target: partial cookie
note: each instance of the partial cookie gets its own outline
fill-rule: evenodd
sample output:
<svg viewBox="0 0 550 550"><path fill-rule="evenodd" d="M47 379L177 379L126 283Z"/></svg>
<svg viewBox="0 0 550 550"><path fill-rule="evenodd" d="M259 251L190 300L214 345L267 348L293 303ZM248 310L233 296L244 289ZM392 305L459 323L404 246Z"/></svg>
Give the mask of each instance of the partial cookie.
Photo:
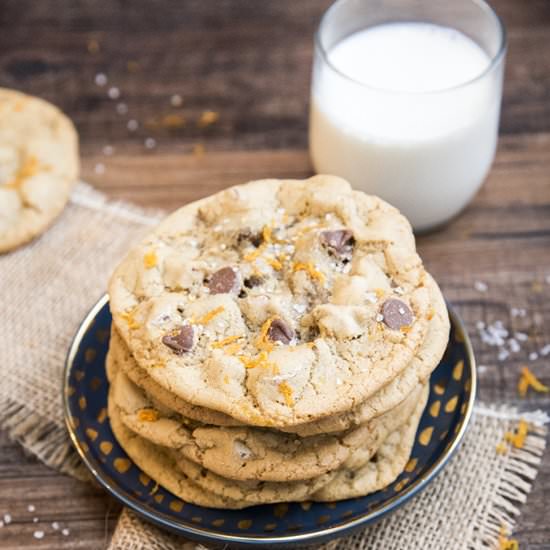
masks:
<svg viewBox="0 0 550 550"><path fill-rule="evenodd" d="M449 332L449 321L445 302L435 281L428 274L426 286L429 290L433 311L426 339L411 363L402 373L364 402L350 411L311 422L280 429L291 433L295 433L301 437L343 431L373 419L395 407L409 395L418 384L424 381L438 364L444 352ZM134 360L124 342L113 327L109 354L115 356L122 369L130 379L160 403L186 417L203 423L224 426L238 426L243 424L222 413L201 407L192 405L166 390L152 379L145 370L140 368Z"/></svg>
<svg viewBox="0 0 550 550"><path fill-rule="evenodd" d="M114 323L140 367L161 386L189 403L222 412L246 424L284 428L348 411L384 387L408 366L425 340L432 313L426 275L416 251L410 226L397 210L377 198L352 190L346 181L330 176L317 176L304 181L264 180L233 188L177 210L125 258L114 273L109 286Z"/></svg>
<svg viewBox="0 0 550 550"><path fill-rule="evenodd" d="M406 424L389 435L377 451L374 459L358 469L340 469L334 479L309 498L315 501L332 501L364 496L371 493L382 489L390 484L403 472L408 461L415 442L417 429L429 396L429 385L426 385L421 398L418 402L414 412Z"/></svg>
<svg viewBox="0 0 550 550"><path fill-rule="evenodd" d="M117 406L122 420L126 426L153 443L178 450L185 457L226 478L241 480L286 482L313 478L338 468L352 459L356 453L363 456L359 450L367 447L374 450L387 435L408 418L414 409L423 390L420 385L399 405L387 413L367 423L340 433L302 438L295 435L252 427L224 427L196 425L180 416L159 409L159 405L150 399L122 373L118 372L112 384L111 398Z"/></svg>
<svg viewBox="0 0 550 550"><path fill-rule="evenodd" d="M78 150L78 137L72 122L54 106L40 99L14 91L0 88L0 253L9 251L41 234L63 210L78 176L79 169Z"/></svg>
<svg viewBox="0 0 550 550"><path fill-rule="evenodd" d="M214 508L239 509L251 505L244 501L237 501L211 493L198 486L178 468L174 460L168 451L145 440L127 428L121 421L115 408L112 404L112 400L109 400L109 417L112 430L118 442L133 462L146 474L175 495L185 501L201 506Z"/></svg>

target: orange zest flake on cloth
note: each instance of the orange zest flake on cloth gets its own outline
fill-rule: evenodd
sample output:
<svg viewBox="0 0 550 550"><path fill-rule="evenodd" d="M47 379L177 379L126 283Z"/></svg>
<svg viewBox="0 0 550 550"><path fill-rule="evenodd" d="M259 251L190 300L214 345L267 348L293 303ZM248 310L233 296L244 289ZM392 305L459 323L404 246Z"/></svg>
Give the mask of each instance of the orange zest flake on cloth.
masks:
<svg viewBox="0 0 550 550"><path fill-rule="evenodd" d="M521 419L518 424L517 429L513 432L505 432L503 440L496 445L496 450L497 454L506 454L511 445L512 446L521 450L524 446L525 442L529 429L529 424L525 420Z"/></svg>
<svg viewBox="0 0 550 550"><path fill-rule="evenodd" d="M219 306L208 312L204 315L198 319L190 321L194 324L206 324L209 322L225 310L224 306Z"/></svg>
<svg viewBox="0 0 550 550"><path fill-rule="evenodd" d="M137 417L138 415L138 420L142 421L143 422L156 422L159 418L159 413L155 409L149 408L144 408L139 411Z"/></svg>
<svg viewBox="0 0 550 550"><path fill-rule="evenodd" d="M518 381L518 392L521 398L526 397L529 387L531 387L535 391L541 393L546 393L550 392L550 388L538 380L528 367L524 366L522 369L520 377Z"/></svg>
<svg viewBox="0 0 550 550"><path fill-rule="evenodd" d="M304 262L299 262L294 264L293 269L294 272L302 271L306 271L311 278L317 280L321 283L324 283L325 279L325 275L321 272L317 270L311 262L303 263Z"/></svg>
<svg viewBox="0 0 550 550"><path fill-rule="evenodd" d="M293 394L292 389L286 381L282 381L278 386L278 391L283 395L286 405L290 407L294 405Z"/></svg>
<svg viewBox="0 0 550 550"><path fill-rule="evenodd" d="M151 269L155 267L157 264L158 259L154 250L151 250L144 255L143 260L144 267L147 269Z"/></svg>
<svg viewBox="0 0 550 550"><path fill-rule="evenodd" d="M519 550L519 542L515 539L507 539L507 531L504 525L501 525L498 540L498 550Z"/></svg>

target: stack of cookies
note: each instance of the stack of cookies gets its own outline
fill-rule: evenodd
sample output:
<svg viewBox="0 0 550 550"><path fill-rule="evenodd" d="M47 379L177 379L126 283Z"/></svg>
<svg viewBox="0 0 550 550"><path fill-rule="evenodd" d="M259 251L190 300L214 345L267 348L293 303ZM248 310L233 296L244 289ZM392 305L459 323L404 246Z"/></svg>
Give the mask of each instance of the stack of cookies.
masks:
<svg viewBox="0 0 550 550"><path fill-rule="evenodd" d="M449 325L445 304L437 284L425 270L417 253L409 222L394 208L377 198L352 190L346 181L332 176L318 176L305 180L264 180L238 186L184 207L172 214L122 261L113 274L109 288L113 324L107 367L110 382L109 415L115 436L131 458L144 472L183 500L207 507L232 508L287 501L330 501L362 496L385 487L398 477L408 461L428 393L428 380L447 344Z"/></svg>

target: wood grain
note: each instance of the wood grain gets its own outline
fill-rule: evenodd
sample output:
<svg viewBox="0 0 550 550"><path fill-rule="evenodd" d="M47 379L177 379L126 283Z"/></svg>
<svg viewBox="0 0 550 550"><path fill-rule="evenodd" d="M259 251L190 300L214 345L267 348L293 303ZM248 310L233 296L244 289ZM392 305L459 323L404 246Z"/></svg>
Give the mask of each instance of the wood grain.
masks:
<svg viewBox="0 0 550 550"><path fill-rule="evenodd" d="M168 210L232 184L263 177L305 177L311 173L307 152L307 108L313 32L329 0L260 2L253 0L119 1L3 0L0 4L0 85L21 89L58 103L75 121L81 134L84 178L114 198ZM505 400L529 408L550 409L550 396L532 395L519 402L515 388L520 366L527 363L545 383L550 384L549 357L530 360L529 355L550 341L550 221L550 3L546 0L495 0L493 4L508 26L509 45L499 151L488 180L471 205L445 229L418 238L418 250L469 327L481 366L480 398L489 401ZM0 548L103 548L115 523L118 507L104 492L48 470L0 434L0 516L9 511L14 522L0 529ZM522 510L516 534L522 549L550 549L550 528L547 508L550 501L550 456L548 452L533 490ZM475 325L500 319L510 330L526 332L530 336L520 352L505 361L498 361L496 351L481 342ZM207 128L196 127L203 110L219 111L219 121ZM157 122L169 113L186 118L184 127L166 128ZM55 520L71 531L66 538L50 526ZM110 82L103 88L93 82L98 73L106 74ZM106 93L111 86L119 88L121 97L113 101ZM526 308L526 317L511 316L511 307ZM184 105L175 108L170 101L173 94L180 94ZM489 284L486 294L474 289L476 280ZM197 142L205 146L204 156L192 154ZM144 140L151 137L157 142L153 149L146 149ZM128 120L140 122L137 131L128 131ZM38 528L47 532L42 540L32 538ZM104 155L105 145L114 146L114 155ZM116 112L120 102L127 106L127 114Z"/></svg>

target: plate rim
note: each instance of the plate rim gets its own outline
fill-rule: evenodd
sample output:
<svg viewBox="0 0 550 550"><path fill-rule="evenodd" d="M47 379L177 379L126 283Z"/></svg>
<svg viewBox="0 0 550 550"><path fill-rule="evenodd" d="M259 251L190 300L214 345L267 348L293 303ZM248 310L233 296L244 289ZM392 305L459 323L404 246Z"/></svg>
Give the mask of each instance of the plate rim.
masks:
<svg viewBox="0 0 550 550"><path fill-rule="evenodd" d="M326 538L334 538L339 533L344 534L358 528L363 524L374 523L424 490L429 483L437 476L452 457L461 444L471 419L477 392L477 372L475 356L471 342L463 321L450 303L446 301L450 322L461 335L469 363L471 384L470 392L465 412L459 422L460 429L454 433L451 442L425 473L410 484L401 492L392 497L379 509L365 512L352 520L344 520L336 525L304 533L272 536L244 535L225 534L211 529L184 524L164 514L150 512L144 509L141 501L120 491L117 484L112 484L107 477L89 456L76 436L76 427L73 423L69 399L69 380L77 353L83 338L99 313L110 300L106 292L92 307L85 316L71 340L64 365L62 388L64 420L70 439L80 458L98 483L113 497L146 520L177 534L195 536L203 540L218 542L261 546L278 544L309 543Z"/></svg>

